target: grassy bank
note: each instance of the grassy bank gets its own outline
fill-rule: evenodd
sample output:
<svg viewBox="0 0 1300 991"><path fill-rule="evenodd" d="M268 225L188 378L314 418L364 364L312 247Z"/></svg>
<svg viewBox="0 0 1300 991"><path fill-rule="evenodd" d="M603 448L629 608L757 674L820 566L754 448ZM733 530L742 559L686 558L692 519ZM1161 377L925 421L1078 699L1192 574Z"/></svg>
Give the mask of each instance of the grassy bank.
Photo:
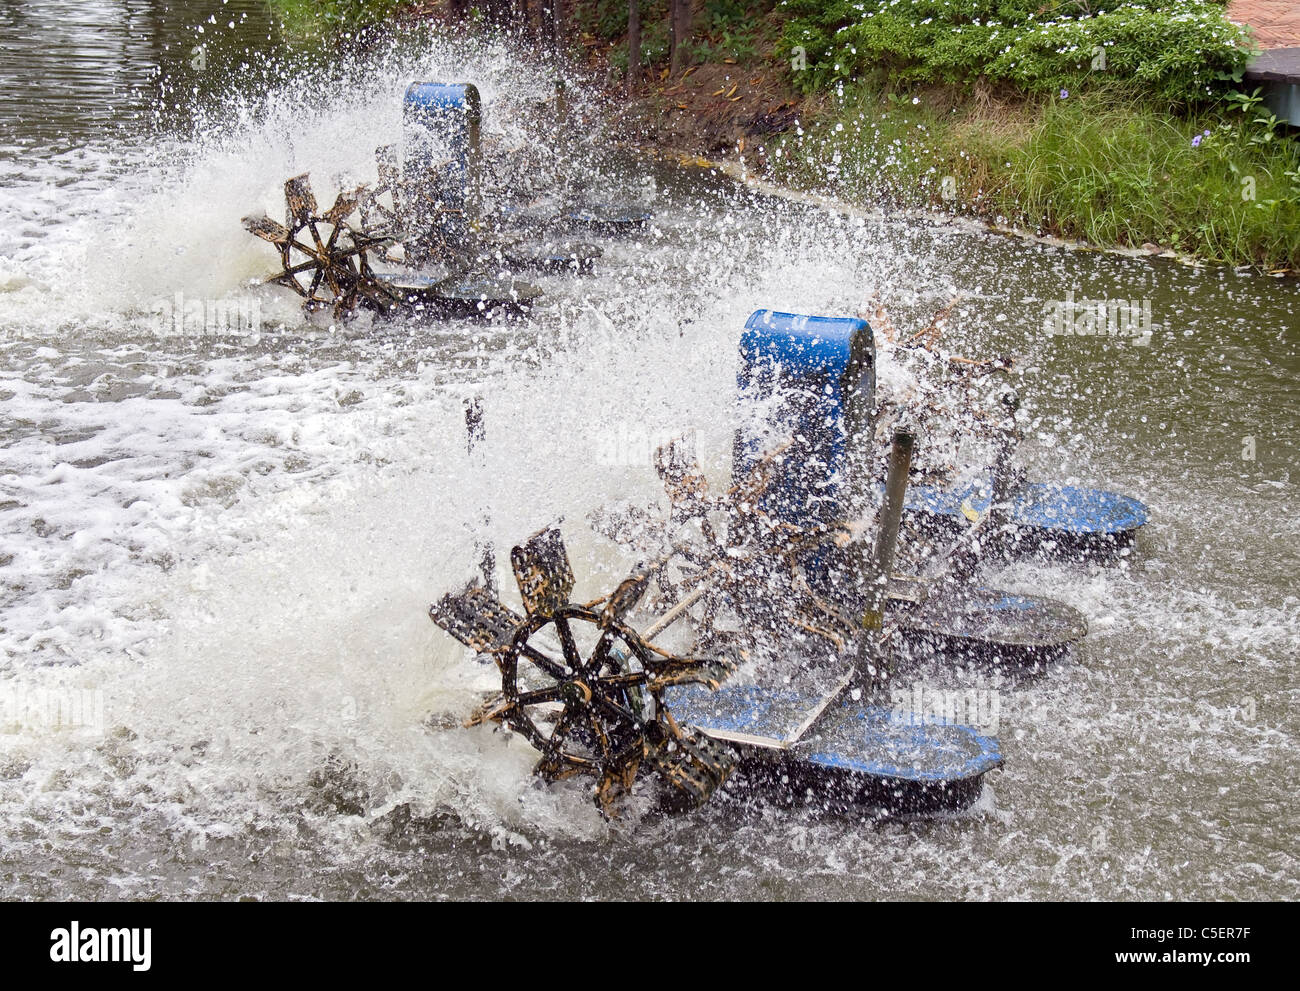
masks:
<svg viewBox="0 0 1300 991"><path fill-rule="evenodd" d="M1127 89L1107 88L1039 99L958 93L945 89L898 89L869 79L848 85L831 105L805 124L803 135L788 132L768 145L767 161L775 179L860 202L884 202L978 216L986 220L1103 245L1156 246L1229 263L1300 269L1300 150L1294 140L1281 135L1257 108L1221 102L1176 114Z"/></svg>
<svg viewBox="0 0 1300 991"><path fill-rule="evenodd" d="M777 177L856 200L878 200L948 210L1102 245L1157 246L1229 263L1300 269L1300 146L1239 82L1251 47L1248 34L1225 20L1220 0L891 0L884 2L785 0L782 48L791 56L791 79L805 93L826 95L822 111L806 123L805 134L788 135L768 153Z"/></svg>

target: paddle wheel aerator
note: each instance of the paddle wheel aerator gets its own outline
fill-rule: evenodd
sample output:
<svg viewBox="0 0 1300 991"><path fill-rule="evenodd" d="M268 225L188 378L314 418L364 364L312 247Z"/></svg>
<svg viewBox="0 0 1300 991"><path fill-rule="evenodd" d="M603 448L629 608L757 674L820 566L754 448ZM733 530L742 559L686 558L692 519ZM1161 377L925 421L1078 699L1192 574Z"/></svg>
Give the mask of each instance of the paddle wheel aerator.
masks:
<svg viewBox="0 0 1300 991"><path fill-rule="evenodd" d="M459 594L448 595L429 609L432 619L462 642L494 657L501 674L501 691L472 714L467 726L493 720L522 735L541 755L534 772L549 782L587 774L595 780L595 796L602 813L609 817L618 798L630 790L640 768L651 770L665 787L664 804L680 810L704 803L730 774L735 762L728 748L678 724L663 701L665 688L698 683L715 689L731 668L725 660L679 657L650 643L621 620L638 603L648 584L648 576L633 575L608 596L584 605L568 602L575 579L557 528L542 530L510 555L527 616L520 617L481 586L472 585Z"/></svg>
<svg viewBox="0 0 1300 991"><path fill-rule="evenodd" d="M282 225L267 217L244 217L243 224L251 233L277 247L283 270L267 281L288 287L304 299L304 305L310 310L332 307L336 316L343 317L365 304L386 313L399 300L392 289L374 275L367 254L371 250L382 250L389 240L356 229L347 222L371 194L365 187L339 193L332 207L321 215L306 173L285 182L286 224Z"/></svg>

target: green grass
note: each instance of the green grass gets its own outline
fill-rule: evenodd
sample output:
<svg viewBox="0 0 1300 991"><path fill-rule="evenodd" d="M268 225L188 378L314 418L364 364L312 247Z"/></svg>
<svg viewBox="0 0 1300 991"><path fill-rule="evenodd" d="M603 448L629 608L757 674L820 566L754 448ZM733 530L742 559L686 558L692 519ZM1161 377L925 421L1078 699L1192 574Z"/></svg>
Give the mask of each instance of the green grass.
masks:
<svg viewBox="0 0 1300 991"><path fill-rule="evenodd" d="M273 13L279 18L287 35L291 37L304 38L343 36L379 23L390 17L402 4L403 0L268 0Z"/></svg>
<svg viewBox="0 0 1300 991"><path fill-rule="evenodd" d="M1211 259L1237 263L1254 262L1300 268L1300 155L1294 140L1266 136L1269 131L1230 109L1207 109L1188 118L1176 117L1131 100L1088 100L1049 102L1029 139L1011 161L1017 204L1029 218L1045 227L1097 243L1139 245L1148 242L1171 246Z"/></svg>
<svg viewBox="0 0 1300 991"><path fill-rule="evenodd" d="M845 87L842 98L813 122L804 136L786 135L768 154L778 178L803 186L819 188L850 199L947 209L1103 245L1160 245L1216 261L1300 269L1300 148L1248 99L1245 112L1224 101L1186 116L1174 114L1126 88L1095 89L1079 97L979 102L958 91L941 89L891 92L881 77Z"/></svg>

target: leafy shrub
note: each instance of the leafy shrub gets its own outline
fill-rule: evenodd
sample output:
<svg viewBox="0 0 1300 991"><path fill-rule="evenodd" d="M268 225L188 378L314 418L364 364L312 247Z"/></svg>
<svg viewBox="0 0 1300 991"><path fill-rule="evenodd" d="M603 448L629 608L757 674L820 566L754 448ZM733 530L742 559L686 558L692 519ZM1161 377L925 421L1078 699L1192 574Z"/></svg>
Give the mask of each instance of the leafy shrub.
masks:
<svg viewBox="0 0 1300 991"><path fill-rule="evenodd" d="M831 88L881 66L903 83L962 83L978 78L1011 83L1035 93L1070 92L1096 81L1140 83L1155 96L1180 103L1207 99L1228 80L1239 79L1250 49L1246 31L1226 21L1219 0L1074 0L1054 6L1023 0L839 0L787 0L782 9L791 18L782 37L786 51L803 46L810 71L795 73L794 83L808 92Z"/></svg>

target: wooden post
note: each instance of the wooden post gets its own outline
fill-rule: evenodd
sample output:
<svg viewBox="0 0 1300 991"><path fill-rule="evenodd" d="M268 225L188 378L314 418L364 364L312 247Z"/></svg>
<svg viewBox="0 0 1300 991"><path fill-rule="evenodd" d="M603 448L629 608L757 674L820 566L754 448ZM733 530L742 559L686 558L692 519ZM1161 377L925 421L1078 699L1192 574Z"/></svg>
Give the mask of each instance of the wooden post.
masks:
<svg viewBox="0 0 1300 991"><path fill-rule="evenodd" d="M690 0L672 0L670 25L671 29L671 44L670 67L672 76L678 74L681 70L685 52L685 45L690 41L692 11Z"/></svg>
<svg viewBox="0 0 1300 991"><path fill-rule="evenodd" d="M561 20L562 16L561 7L562 0L544 0L543 15L543 44L550 60L553 65L558 65L560 54Z"/></svg>
<svg viewBox="0 0 1300 991"><path fill-rule="evenodd" d="M495 30L509 30L513 11L510 0L482 0L480 8L489 27ZM464 7L468 8L471 4L465 2Z"/></svg>
<svg viewBox="0 0 1300 991"><path fill-rule="evenodd" d="M630 95L640 78L641 42L640 6L639 0L629 0L628 31L628 66L626 80L626 92Z"/></svg>

